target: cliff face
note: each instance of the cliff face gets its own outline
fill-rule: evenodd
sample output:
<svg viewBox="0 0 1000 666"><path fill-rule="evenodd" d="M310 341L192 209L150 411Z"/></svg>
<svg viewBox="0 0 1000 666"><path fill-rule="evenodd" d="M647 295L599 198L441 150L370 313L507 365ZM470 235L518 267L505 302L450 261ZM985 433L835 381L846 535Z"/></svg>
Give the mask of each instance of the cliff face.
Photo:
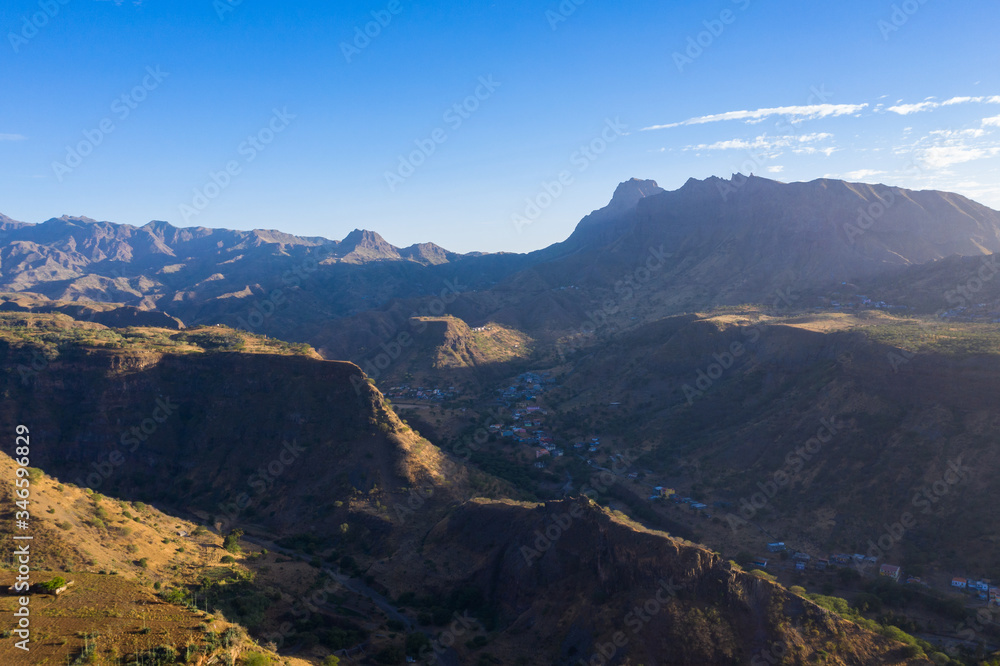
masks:
<svg viewBox="0 0 1000 666"><path fill-rule="evenodd" d="M708 550L631 524L581 498L532 506L503 502L475 501L466 504L432 530L419 557L433 563L432 570L442 573L428 577L426 592L436 596L463 583L483 591L482 615L492 618L501 634L491 645L494 654L512 659L517 654L531 654L530 664L612 663L681 664L810 663L824 649L834 664L887 664L908 663L901 646L844 621L775 584L739 570ZM786 657L767 663L766 655Z"/></svg>
<svg viewBox="0 0 1000 666"><path fill-rule="evenodd" d="M277 533L317 530L332 533L343 523L358 522L373 534L389 530L394 517L373 508L401 489L417 485L439 486L441 453L408 430L382 402L382 396L367 383L356 381L361 371L353 364L321 361L306 357L231 353L166 354L156 352L65 348L55 359L37 363L41 368L25 382L16 369L32 363L32 349L0 349L4 372L0 380L7 399L0 408L4 422L28 424L35 438L32 462L57 478L107 494L194 510L228 526L243 523L259 524Z"/></svg>

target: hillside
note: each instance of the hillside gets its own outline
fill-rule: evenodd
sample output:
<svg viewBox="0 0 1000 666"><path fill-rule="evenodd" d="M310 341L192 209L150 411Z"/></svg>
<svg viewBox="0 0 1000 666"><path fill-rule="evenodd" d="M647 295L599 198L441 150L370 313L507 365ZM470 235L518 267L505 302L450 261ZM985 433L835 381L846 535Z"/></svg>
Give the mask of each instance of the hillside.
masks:
<svg viewBox="0 0 1000 666"><path fill-rule="evenodd" d="M0 255L0 291L32 291L54 300L97 300L164 312L192 325L219 323L331 349L331 357L363 363L356 349L374 347L386 340L375 331L390 324L398 329L412 316L455 315L476 328L491 321L546 341L592 326L605 333L682 312L728 304L775 302L794 290L830 290L843 282L866 280L953 255L981 256L1000 249L1000 214L957 194L828 180L792 184L738 175L730 179L690 180L680 189L665 192L654 182L634 179L621 184L606 207L587 216L567 240L529 254L454 254L430 243L397 249L373 231L354 230L342 241L297 237L275 231L241 232L198 228L178 229L162 221L134 227L65 216L36 225L4 224Z"/></svg>
<svg viewBox="0 0 1000 666"><path fill-rule="evenodd" d="M212 656L262 654L270 652L250 641L241 627L196 609L170 603L156 591L192 585L209 571L224 570L222 538L191 521L166 514L149 505L118 500L54 480L37 470L31 481L30 561L32 585L60 577L73 584L60 596L38 593L31 595L32 640L28 654L14 646L17 636L0 641L0 659L6 664L70 663L73 659L92 659L88 663L114 664L116 659L166 659L168 654L191 655L192 664ZM13 485L4 484L0 492L4 524L13 525ZM0 536L0 551L6 564L19 544L10 537L16 532L5 528ZM13 480L16 464L5 453L0 455L0 475ZM7 588L15 583L15 573L5 567L0 568L0 586ZM0 611L13 614L17 606L14 596L4 596L0 602ZM293 660L297 666L307 663Z"/></svg>
<svg viewBox="0 0 1000 666"><path fill-rule="evenodd" d="M471 501L436 526L412 560L424 559L431 572L423 584L414 588L412 578L396 576L396 585L409 592L417 608L464 587L481 623L466 634L489 636L487 640L462 641L460 663L561 664L593 663L698 664L735 664L764 663L765 656L781 655L782 663L879 664L919 663L903 645L861 629L761 578L743 572L708 550L642 528L583 499L532 505L491 501Z"/></svg>
<svg viewBox="0 0 1000 666"><path fill-rule="evenodd" d="M710 523L695 522L697 531L728 551L760 552L769 534L821 558L835 552L863 552L885 532L884 523L909 511L920 521L878 559L903 564L905 569L944 579L959 572L996 578L1000 575L1000 561L991 545L1000 535L1000 527L988 506L974 499L999 493L993 427L1000 417L990 396L1000 389L1000 339L991 325L900 319L882 314L815 314L772 317L747 309L711 315L675 317L642 327L608 345L571 356L560 388L545 399L565 439L581 438L595 431L643 452L635 469L651 469L664 484L706 503L731 507ZM779 471L792 478L760 508L750 510L751 524L734 532L726 521L729 514L742 526L739 508ZM837 423L836 435L814 456L799 456L795 451L814 439L825 423ZM939 495L922 496L945 476L952 480ZM957 460L969 473L958 479L949 471Z"/></svg>

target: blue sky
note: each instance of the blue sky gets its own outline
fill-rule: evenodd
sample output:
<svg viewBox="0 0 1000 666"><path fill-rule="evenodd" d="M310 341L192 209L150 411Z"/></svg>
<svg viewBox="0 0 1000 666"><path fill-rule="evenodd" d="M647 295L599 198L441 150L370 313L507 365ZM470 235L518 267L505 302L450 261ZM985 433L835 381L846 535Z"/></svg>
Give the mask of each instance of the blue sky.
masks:
<svg viewBox="0 0 1000 666"><path fill-rule="evenodd" d="M591 0L442 3L401 0L278 3L261 0L6 0L0 17L0 212L31 223L66 214L140 225L159 218L180 226L267 228L339 239L355 228L375 229L396 246L432 241L456 251L529 251L566 238L583 215L606 204L618 183L631 177L652 178L672 190L691 178L750 172L786 181L828 177L957 191L1000 209L1000 14L993 0L806 3L783 0L716 0L696 3L632 2L625 5Z"/></svg>

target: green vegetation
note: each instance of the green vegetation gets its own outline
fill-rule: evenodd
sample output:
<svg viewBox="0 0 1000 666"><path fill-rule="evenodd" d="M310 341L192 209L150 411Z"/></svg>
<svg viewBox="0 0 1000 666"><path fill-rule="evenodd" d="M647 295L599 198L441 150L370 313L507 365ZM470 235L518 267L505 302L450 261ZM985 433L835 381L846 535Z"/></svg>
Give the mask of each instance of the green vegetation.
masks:
<svg viewBox="0 0 1000 666"><path fill-rule="evenodd" d="M960 357L997 354L1000 350L1000 330L996 325L945 321L935 318L883 320L877 325L861 327L862 331L870 338L881 343L912 352L921 353L931 352Z"/></svg>
<svg viewBox="0 0 1000 666"><path fill-rule="evenodd" d="M40 584L41 589L48 593L52 593L56 590L65 586L67 583L66 579L60 576L56 576L50 580Z"/></svg>
<svg viewBox="0 0 1000 666"><path fill-rule="evenodd" d="M242 552L242 548L239 544L239 539L243 536L244 532L241 528L235 528L224 539L223 548L231 553L238 554Z"/></svg>
<svg viewBox="0 0 1000 666"><path fill-rule="evenodd" d="M818 605L842 617L855 623L868 630L906 644L911 647L910 656L914 658L926 658L926 653L934 651L933 646L926 641L915 638L898 627L890 624L883 624L864 617L858 609L850 606L845 599L817 594L812 594L807 597Z"/></svg>
<svg viewBox="0 0 1000 666"><path fill-rule="evenodd" d="M67 349L90 347L124 350L138 350L177 353L242 352L313 356L315 351L307 344L286 342L224 327L206 327L182 331L144 327L110 328L97 324L77 321L64 314L5 312L0 314L0 341L6 341L15 351L30 346L39 351L46 362L51 362ZM29 368L37 361L32 354L25 354L24 365Z"/></svg>

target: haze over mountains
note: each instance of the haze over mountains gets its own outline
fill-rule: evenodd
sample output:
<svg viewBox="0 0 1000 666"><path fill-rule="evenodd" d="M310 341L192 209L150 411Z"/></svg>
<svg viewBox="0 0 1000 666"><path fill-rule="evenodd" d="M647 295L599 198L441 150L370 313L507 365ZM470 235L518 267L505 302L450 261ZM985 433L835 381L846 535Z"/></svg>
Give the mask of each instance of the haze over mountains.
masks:
<svg viewBox="0 0 1000 666"><path fill-rule="evenodd" d="M956 194L827 180L796 184L738 175L689 181L674 192L637 178L619 184L608 205L583 219L568 239L529 254L453 253L433 243L396 248L374 231L356 229L339 241L262 230L180 229L162 221L136 227L67 216L32 225L0 217L0 378L6 422L30 422L42 443L34 459L57 514L43 518L45 565L94 573L113 561L136 591L155 582L165 603L206 601L249 630L259 647L224 648L233 660L254 649L315 665L335 651L348 663L402 663L403 654L451 664L952 664L974 664L1000 646L1000 625L991 621L963 638L979 601L948 596L948 579L960 575L1000 581L1000 527L988 498L1000 491L996 441L1000 291L991 262L1000 248L1000 213ZM156 522L133 513L135 502L203 525L204 539L169 547L171 560L129 565L127 521ZM902 567L921 584L890 583L865 566L828 568L831 556L847 554ZM105 657L155 648L138 631L106 637ZM285 588L309 594L334 580L338 593L302 617ZM233 529L246 530L241 559L233 563L217 543ZM470 623L461 641L426 652L462 618ZM781 540L806 568L767 551ZM54 659L89 649L74 638L70 648L51 646ZM123 502L115 513L100 510L101 494Z"/></svg>
<svg viewBox="0 0 1000 666"><path fill-rule="evenodd" d="M92 299L162 310L192 325L238 317L279 288L288 296L288 316L300 323L381 308L393 299L417 298L440 292L444 279L458 280L463 293L489 292L467 297L478 316L485 319L512 306L529 311L542 300L552 317L573 319L621 285L652 249L665 255L648 284L652 300L669 313L722 304L768 301L782 288L807 289L871 277L894 269L938 260L952 255L975 256L1000 250L1000 214L957 194L823 180L787 184L761 178L736 175L731 179L691 180L677 191L663 191L652 181L630 180L619 186L608 206L583 219L568 240L529 254L454 254L430 242L397 249L373 231L356 230L341 241L297 237L277 231L234 231L200 228L179 229L161 221L137 227L70 217L54 218L38 225L4 219L0 225L0 290L30 291L61 300ZM594 298L565 303L544 292L574 284L594 291ZM288 330L278 325L271 333L282 335Z"/></svg>

